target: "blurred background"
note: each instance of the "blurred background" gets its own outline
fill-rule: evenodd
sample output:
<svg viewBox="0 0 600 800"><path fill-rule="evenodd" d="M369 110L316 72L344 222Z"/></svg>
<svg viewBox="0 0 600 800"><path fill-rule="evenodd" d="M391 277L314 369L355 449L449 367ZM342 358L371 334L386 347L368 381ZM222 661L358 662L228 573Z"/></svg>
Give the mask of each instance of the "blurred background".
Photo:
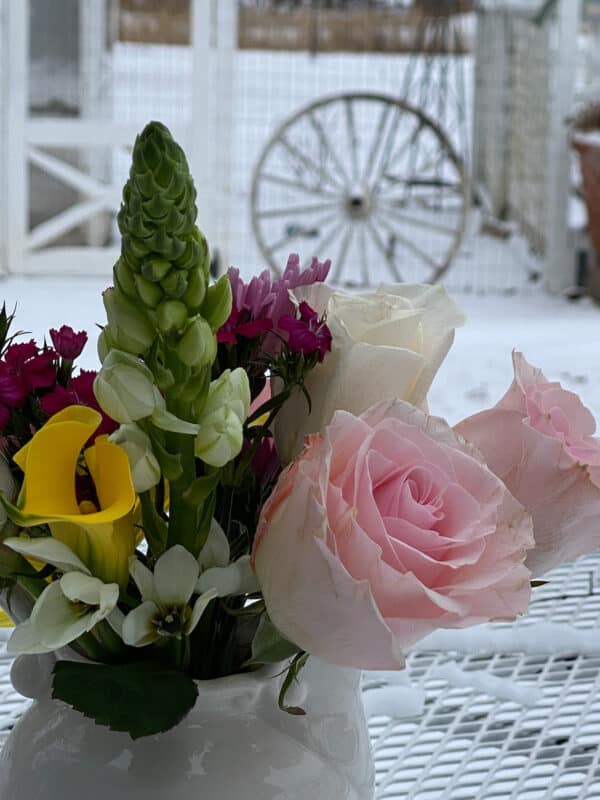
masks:
<svg viewBox="0 0 600 800"><path fill-rule="evenodd" d="M516 346L549 376L577 392L600 417L600 106L600 0L0 0L0 296L18 309L17 325L41 338L63 322L90 331L105 319L101 298L120 248L116 217L136 133L152 118L165 122L186 150L198 190L199 224L211 242L215 274L235 265L246 278L266 267L278 273L291 252L332 260L332 281L351 292L391 281L442 281L470 316L430 393L430 408L452 422L498 401L512 378L510 350ZM452 652L440 647L413 653L409 662L412 704L420 707L413 719L392 719L383 704L374 710L371 727L378 771L378 798L409 800L600 800L600 557L594 555L562 568L535 592L531 613L514 628L495 626L495 634ZM24 705L8 683L8 660L0 652L0 741ZM92 346L81 365L98 366Z"/></svg>
<svg viewBox="0 0 600 800"><path fill-rule="evenodd" d="M589 175L587 205L582 162L593 172L593 133L579 143L572 114L589 107L589 126L600 131L600 110L592 105L600 96L600 2L593 0L217 0L1 0L0 177L3 186L0 234L0 270L5 274L109 274L118 243L115 220L134 136L150 118L164 121L186 148L199 190L200 225L208 234L221 270L235 263L246 275L264 265L281 269L290 251L333 258L336 282L354 287L386 280L442 280L454 290L520 293L537 281L554 293L594 285L595 259L589 211L598 213L598 198Z"/></svg>

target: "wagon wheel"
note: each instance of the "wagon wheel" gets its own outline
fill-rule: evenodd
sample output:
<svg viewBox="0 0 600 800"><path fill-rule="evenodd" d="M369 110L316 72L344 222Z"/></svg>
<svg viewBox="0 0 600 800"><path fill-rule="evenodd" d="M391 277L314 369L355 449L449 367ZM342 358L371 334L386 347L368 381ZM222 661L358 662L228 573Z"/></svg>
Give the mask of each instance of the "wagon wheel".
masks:
<svg viewBox="0 0 600 800"><path fill-rule="evenodd" d="M288 252L297 251L309 257L332 258L332 283L369 286L371 279L391 278L396 281L436 282L443 275L458 250L465 231L469 193L464 165L441 128L421 111L392 96L373 93L345 93L320 99L294 114L273 135L262 152L253 176L251 202L252 224L257 243L273 271L278 274ZM384 263L386 275L376 266Z"/></svg>

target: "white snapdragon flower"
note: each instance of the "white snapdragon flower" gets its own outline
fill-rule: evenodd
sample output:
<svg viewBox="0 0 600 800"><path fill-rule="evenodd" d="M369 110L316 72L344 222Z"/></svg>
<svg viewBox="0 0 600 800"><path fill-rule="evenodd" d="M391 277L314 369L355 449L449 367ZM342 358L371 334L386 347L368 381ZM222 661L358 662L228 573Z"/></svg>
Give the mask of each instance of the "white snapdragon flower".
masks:
<svg viewBox="0 0 600 800"><path fill-rule="evenodd" d="M126 644L137 647L142 647L157 641L164 637L178 637L191 634L209 603L218 596L215 588L201 593L192 607L190 602L196 589L200 567L198 562L189 551L180 545L175 545L168 550L157 560L153 573L144 565L134 557L130 558L130 573L142 595L142 603L128 614L123 621L122 636Z"/></svg>
<svg viewBox="0 0 600 800"><path fill-rule="evenodd" d="M52 537L29 539L25 537L6 538L4 544L17 552L52 565L64 573L61 578L50 583L37 598L29 618L16 627L7 645L7 650L11 655L47 653L66 646L88 631L116 610L120 590L116 583L106 584L91 575L89 570L71 549Z"/></svg>

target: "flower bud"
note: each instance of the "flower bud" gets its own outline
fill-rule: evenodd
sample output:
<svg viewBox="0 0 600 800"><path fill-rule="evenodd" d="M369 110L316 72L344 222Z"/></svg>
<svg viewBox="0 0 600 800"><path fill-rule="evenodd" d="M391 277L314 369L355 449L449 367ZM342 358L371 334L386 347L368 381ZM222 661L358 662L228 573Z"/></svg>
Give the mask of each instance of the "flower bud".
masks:
<svg viewBox="0 0 600 800"><path fill-rule="evenodd" d="M170 262L164 259L154 258L146 261L142 264L141 271L142 274L145 279L152 282L160 282L169 272L172 266Z"/></svg>
<svg viewBox="0 0 600 800"><path fill-rule="evenodd" d="M116 342L112 336L108 325L100 331L97 343L97 351L100 362L103 363L106 357L110 351L117 348Z"/></svg>
<svg viewBox="0 0 600 800"><path fill-rule="evenodd" d="M214 284L208 287L205 299L202 305L201 311L202 315L207 321L213 330L216 331L225 323L231 314L232 302L232 293L229 277L226 273Z"/></svg>
<svg viewBox="0 0 600 800"><path fill-rule="evenodd" d="M175 350L182 362L188 366L198 368L212 364L217 354L217 347L215 335L206 321L198 315L188 325Z"/></svg>
<svg viewBox="0 0 600 800"><path fill-rule="evenodd" d="M137 355L148 351L155 339L155 332L150 321L143 310L140 310L136 303L128 298L116 288L108 288L103 294L103 300L106 311L110 329L110 335L119 349Z"/></svg>
<svg viewBox="0 0 600 800"><path fill-rule="evenodd" d="M207 284L205 276L200 268L193 268L188 274L188 286L186 291L182 298L191 313L198 312L204 300L206 294Z"/></svg>
<svg viewBox="0 0 600 800"><path fill-rule="evenodd" d="M182 297L185 293L188 287L188 273L184 270L173 269L169 273L160 283L161 287L168 296L175 299Z"/></svg>
<svg viewBox="0 0 600 800"><path fill-rule="evenodd" d="M227 405L243 424L247 416L251 398L249 383L246 371L242 368L237 368L232 371L227 369L215 380L211 382L206 402L202 410L202 417L211 415L221 407Z"/></svg>
<svg viewBox="0 0 600 800"><path fill-rule="evenodd" d="M154 388L153 375L146 365L133 355L119 350L111 350L106 357L102 367L94 381L94 394L99 404L106 414L121 424L129 423L148 417L153 413L156 403Z"/></svg>
<svg viewBox="0 0 600 800"><path fill-rule="evenodd" d="M158 307L157 312L158 326L163 333L169 333L175 331L181 330L184 326L188 317L188 311L185 304L176 300L164 300Z"/></svg>
<svg viewBox="0 0 600 800"><path fill-rule="evenodd" d="M134 274L127 264L124 258L121 256L117 261L113 269L113 276L116 286L127 296L135 300L137 297L137 293L133 277Z"/></svg>
<svg viewBox="0 0 600 800"><path fill-rule="evenodd" d="M110 435L109 439L124 449L128 457L134 487L137 494L147 491L158 483L161 477L161 471L159 463L153 452L150 439L142 429L136 424L121 425L119 429Z"/></svg>
<svg viewBox="0 0 600 800"><path fill-rule="evenodd" d="M147 280L141 275L135 274L134 277L137 294L146 307L153 309L158 305L163 298L164 294L159 285Z"/></svg>
<svg viewBox="0 0 600 800"><path fill-rule="evenodd" d="M209 465L216 467L222 467L238 455L242 447L243 441L243 425L235 411L230 406L221 406L220 408L207 416L202 418L200 430L196 437L195 444L195 455Z"/></svg>

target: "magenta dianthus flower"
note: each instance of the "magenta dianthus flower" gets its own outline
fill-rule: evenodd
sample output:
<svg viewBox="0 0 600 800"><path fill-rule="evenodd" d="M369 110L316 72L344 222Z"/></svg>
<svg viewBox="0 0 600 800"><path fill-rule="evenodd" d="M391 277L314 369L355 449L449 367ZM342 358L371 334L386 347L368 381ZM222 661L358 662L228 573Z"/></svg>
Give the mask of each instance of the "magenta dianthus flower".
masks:
<svg viewBox="0 0 600 800"><path fill-rule="evenodd" d="M332 335L324 320L320 319L316 311L305 302L301 302L299 308L299 318L288 316L283 317L280 321L280 328L288 333L287 345L293 352L301 352L307 355L318 353L318 361L322 362L327 352L331 351Z"/></svg>

